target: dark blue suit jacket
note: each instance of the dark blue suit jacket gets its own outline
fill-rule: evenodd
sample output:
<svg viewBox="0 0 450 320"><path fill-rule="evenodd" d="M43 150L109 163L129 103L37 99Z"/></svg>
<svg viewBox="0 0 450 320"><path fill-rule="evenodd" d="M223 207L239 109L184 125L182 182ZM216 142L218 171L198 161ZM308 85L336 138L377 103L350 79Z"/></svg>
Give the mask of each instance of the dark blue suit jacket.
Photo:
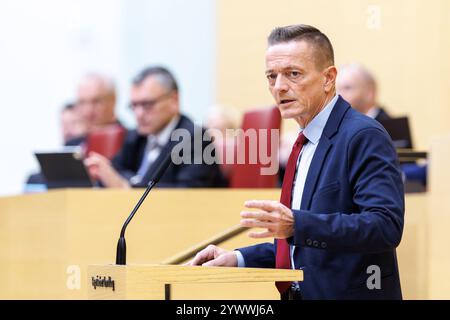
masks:
<svg viewBox="0 0 450 320"><path fill-rule="evenodd" d="M395 248L399 245L402 235L404 219L404 194L402 180L396 153L390 138L382 126L376 121L355 111L346 101L339 97L329 117L311 163L306 180L300 210L293 210L295 222L294 236L287 240L297 247L294 257L296 267L304 270L304 281L299 284L304 299L402 299L396 252ZM268 243L240 249L247 267L275 267L275 245ZM368 268L373 265L379 266L381 275L381 289L368 290L367 281L374 272Z"/></svg>
<svg viewBox="0 0 450 320"><path fill-rule="evenodd" d="M203 160L201 164L183 164L175 165L174 163L170 164L156 187L166 187L170 188L183 187L223 187L225 182L218 163L206 164ZM137 130L132 130L127 133L123 146L112 162L115 169L125 178L129 179L137 173L143 158L147 141L147 137L138 134ZM202 159L203 151L212 143L208 141L202 141L202 148L197 150L194 146L194 131L195 125L190 119L182 114L175 129L185 129L190 133L191 139L191 154L190 159L193 160L196 156ZM165 157L179 141L169 141L162 149L160 154L154 162L150 166L142 181L132 186L137 187L146 187L158 167ZM206 130L196 127L201 130L202 136Z"/></svg>

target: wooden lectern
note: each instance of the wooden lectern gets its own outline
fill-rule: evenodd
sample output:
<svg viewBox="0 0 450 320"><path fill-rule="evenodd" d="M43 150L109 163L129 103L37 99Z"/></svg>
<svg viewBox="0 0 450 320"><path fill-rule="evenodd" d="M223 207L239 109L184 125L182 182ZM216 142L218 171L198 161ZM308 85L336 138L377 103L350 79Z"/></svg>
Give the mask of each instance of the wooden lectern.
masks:
<svg viewBox="0 0 450 320"><path fill-rule="evenodd" d="M303 274L301 270L245 268L184 266L170 265L92 265L88 267L88 295L89 299L142 299L157 300L170 299L170 285L180 283L239 283L262 282L289 281L299 281L303 280Z"/></svg>

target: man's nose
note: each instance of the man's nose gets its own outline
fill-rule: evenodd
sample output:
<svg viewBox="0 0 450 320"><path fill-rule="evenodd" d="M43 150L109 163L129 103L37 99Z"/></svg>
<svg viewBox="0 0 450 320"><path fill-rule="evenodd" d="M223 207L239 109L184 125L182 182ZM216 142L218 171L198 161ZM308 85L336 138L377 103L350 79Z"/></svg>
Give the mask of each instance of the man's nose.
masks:
<svg viewBox="0 0 450 320"><path fill-rule="evenodd" d="M288 91L289 87L288 87L286 79L282 74L278 74L276 80L275 79L274 90L277 92L284 92Z"/></svg>
<svg viewBox="0 0 450 320"><path fill-rule="evenodd" d="M139 106L140 107L135 108L134 111L136 118L138 119L142 118L143 114L144 114L144 110L143 108Z"/></svg>

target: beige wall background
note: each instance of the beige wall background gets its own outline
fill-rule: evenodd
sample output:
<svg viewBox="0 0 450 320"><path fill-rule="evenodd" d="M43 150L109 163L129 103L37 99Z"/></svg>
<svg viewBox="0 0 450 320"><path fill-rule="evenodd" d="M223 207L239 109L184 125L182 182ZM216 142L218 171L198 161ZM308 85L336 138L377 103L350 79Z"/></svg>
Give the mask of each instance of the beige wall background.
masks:
<svg viewBox="0 0 450 320"><path fill-rule="evenodd" d="M409 115L415 144L417 149L427 149L433 136L450 131L450 0L340 0L336 1L326 0L307 1L303 0L217 0L218 25L217 44L217 103L231 105L241 112L249 108L271 105L273 101L268 91L264 74L264 56L266 45L266 37L275 26L303 23L314 25L328 35L334 46L337 66L354 61L364 64L376 77L379 87L379 101L393 116ZM295 124L286 121L283 126L289 130L295 129Z"/></svg>

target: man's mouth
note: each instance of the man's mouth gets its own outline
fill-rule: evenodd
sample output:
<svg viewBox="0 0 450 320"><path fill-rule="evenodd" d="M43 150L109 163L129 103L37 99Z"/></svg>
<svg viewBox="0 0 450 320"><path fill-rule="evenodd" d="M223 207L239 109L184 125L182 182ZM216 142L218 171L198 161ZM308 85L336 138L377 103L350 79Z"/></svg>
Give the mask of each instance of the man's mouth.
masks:
<svg viewBox="0 0 450 320"><path fill-rule="evenodd" d="M284 105L295 101L295 99L281 99L280 102L281 105Z"/></svg>

